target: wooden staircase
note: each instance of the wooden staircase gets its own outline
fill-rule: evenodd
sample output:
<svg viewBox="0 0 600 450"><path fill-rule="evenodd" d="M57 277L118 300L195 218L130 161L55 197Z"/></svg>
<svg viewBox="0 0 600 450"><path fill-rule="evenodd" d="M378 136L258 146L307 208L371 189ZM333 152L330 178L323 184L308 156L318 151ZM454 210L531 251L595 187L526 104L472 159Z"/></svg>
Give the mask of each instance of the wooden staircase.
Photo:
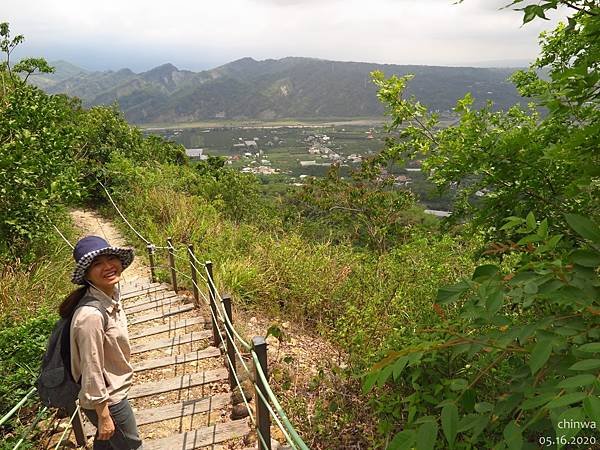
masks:
<svg viewBox="0 0 600 450"><path fill-rule="evenodd" d="M133 407L145 450L189 450L207 447L212 448L244 447L244 438L251 430L247 419L231 420L231 396L228 381L228 373L219 349L209 344L212 338L211 324L208 308L204 311L193 306L193 298L176 294L169 285L138 280L121 285L122 298L128 321L134 371L133 386L128 397ZM89 438L95 434L94 426L86 422L85 431Z"/></svg>

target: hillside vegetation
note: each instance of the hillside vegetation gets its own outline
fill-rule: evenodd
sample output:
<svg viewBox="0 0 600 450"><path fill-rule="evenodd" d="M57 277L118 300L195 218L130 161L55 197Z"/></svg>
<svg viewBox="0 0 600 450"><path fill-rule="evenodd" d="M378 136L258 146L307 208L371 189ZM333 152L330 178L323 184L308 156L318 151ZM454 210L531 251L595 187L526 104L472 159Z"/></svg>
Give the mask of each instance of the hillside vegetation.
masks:
<svg viewBox="0 0 600 450"><path fill-rule="evenodd" d="M531 69L512 76L518 90L533 101L529 108L475 108L470 93L458 101L454 109L460 119L453 127L439 128L436 115L404 92L412 79L373 73L378 97L389 114L387 145L349 179L343 179L334 166L325 178L309 180L301 190L273 196L262 195L256 178L228 168L216 157L191 167L178 146L155 137L143 138L114 108L83 109L77 99L48 95L13 74L33 67L2 66L0 141L0 227L5 240L1 258L0 410L7 410L30 387L52 318L48 313L68 288L65 247L55 236L53 225L68 230L64 207L73 204L107 205L96 180L103 181L134 226L157 245L171 235L176 243L194 243L197 255L214 261L218 288L231 292L237 306L266 314L275 322L294 321L334 343L339 350L307 386L292 386L291 365L277 368L271 376L290 418L311 449L377 448L404 449L533 449L541 446L593 448L600 440L597 429L600 419L600 259L599 156L600 8L593 2L575 0L569 21L542 37L541 56ZM417 155L438 188L456 190L453 219L441 223L424 214L411 192L395 188L381 170ZM516 0L528 22L567 2L544 0L533 5ZM27 420L27 409L20 420L1 429L9 449ZM3 52L12 49L7 24L1 24ZM550 70L549 81L538 78L536 69ZM35 69L50 70L38 61Z"/></svg>
<svg viewBox="0 0 600 450"><path fill-rule="evenodd" d="M137 74L126 68L118 71L88 72L63 62L58 62L56 74L31 76L31 81L52 94L63 93L81 98L85 106L108 105L117 102L128 121L136 123L173 123L212 119L254 119L269 120L285 118L381 117L384 110L376 95L376 88L370 81L370 73L376 69L390 75L416 74L416 78L407 91L435 110L449 111L465 92L471 91L482 107L488 98L499 108L505 108L523 100L508 79L513 70L507 69L394 65L331 61L307 58L291 58L257 61L251 58L244 58L213 69L196 73L178 69L170 63Z"/></svg>

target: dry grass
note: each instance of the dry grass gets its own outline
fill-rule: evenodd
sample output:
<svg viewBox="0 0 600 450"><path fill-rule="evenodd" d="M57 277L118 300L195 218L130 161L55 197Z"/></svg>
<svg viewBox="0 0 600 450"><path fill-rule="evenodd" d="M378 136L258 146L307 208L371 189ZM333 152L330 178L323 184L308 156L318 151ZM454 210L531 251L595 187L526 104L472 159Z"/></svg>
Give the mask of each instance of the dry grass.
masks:
<svg viewBox="0 0 600 450"><path fill-rule="evenodd" d="M20 322L30 318L37 317L48 311L55 311L58 304L73 287L70 281L71 264L65 264L71 258L69 249L65 246L61 246L51 251L43 258L39 259L36 263L26 264L20 261L0 262L0 323Z"/></svg>

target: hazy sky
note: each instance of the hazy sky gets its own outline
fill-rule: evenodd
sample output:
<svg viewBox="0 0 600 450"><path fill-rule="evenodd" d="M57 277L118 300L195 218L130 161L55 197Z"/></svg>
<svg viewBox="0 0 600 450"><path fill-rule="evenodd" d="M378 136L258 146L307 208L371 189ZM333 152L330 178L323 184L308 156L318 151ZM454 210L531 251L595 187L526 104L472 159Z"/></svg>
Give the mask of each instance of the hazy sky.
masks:
<svg viewBox="0 0 600 450"><path fill-rule="evenodd" d="M114 69L128 67L136 71L147 70L168 61L183 69L198 70L210 68L247 56L260 59L302 56L336 60L401 64L464 65L503 61L532 61L538 53L538 35L541 30L552 28L558 16L547 22L539 20L521 27L522 13L509 10L498 10L510 0L467 0L458 6L451 0L226 0L212 2L200 0L171 0L158 2L154 0L2 0L0 21L9 21L13 34L24 34L26 39L16 56L42 56L49 60L64 59L88 69Z"/></svg>

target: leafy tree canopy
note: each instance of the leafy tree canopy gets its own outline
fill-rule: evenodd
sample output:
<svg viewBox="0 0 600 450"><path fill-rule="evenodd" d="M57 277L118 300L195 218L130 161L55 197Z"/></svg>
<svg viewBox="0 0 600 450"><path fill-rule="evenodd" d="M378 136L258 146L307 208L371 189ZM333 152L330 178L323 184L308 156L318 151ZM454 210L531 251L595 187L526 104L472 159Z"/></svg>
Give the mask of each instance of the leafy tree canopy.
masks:
<svg viewBox="0 0 600 450"><path fill-rule="evenodd" d="M437 117L413 99L404 98L403 91L410 77L386 79L380 72L373 75L391 118L388 146L370 165L374 171L390 162L417 156L425 158L423 165L439 188L458 190L453 218L472 219L471 226L499 241L490 244L484 260L471 277L439 290L433 309L446 324L416 331L411 337L397 339L396 347L366 375L364 389L377 389L385 430L395 431L389 448L478 448L517 449L550 446L561 448L568 444L585 447L598 443L575 438L590 437L590 429L582 434L582 426L561 427L559 423L590 421L596 424L600 421L599 381L600 355L600 250L599 203L600 169L598 148L600 141L599 83L600 5L595 0L530 2L518 0L509 5L523 11L525 23L545 17L548 11L564 5L572 9L568 22L541 36L541 54L530 70L516 73L513 78L520 91L533 99L528 110L516 106L504 112L495 112L489 107L474 111L469 93L457 105L458 123L445 129L438 128ZM539 78L536 69L548 69L550 79Z"/></svg>

